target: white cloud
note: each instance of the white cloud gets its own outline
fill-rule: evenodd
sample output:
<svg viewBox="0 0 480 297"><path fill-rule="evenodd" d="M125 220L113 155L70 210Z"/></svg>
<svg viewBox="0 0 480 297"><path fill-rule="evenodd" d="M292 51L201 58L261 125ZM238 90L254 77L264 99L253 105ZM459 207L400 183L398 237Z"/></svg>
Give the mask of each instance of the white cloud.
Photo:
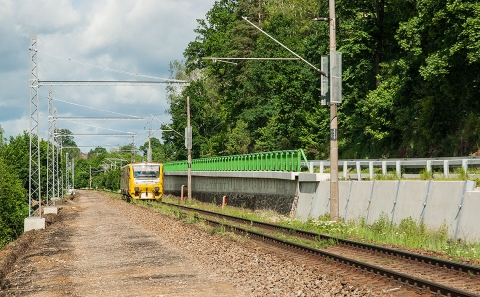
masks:
<svg viewBox="0 0 480 297"><path fill-rule="evenodd" d="M212 8L215 0L84 0L0 0L0 35L2 39L0 46L0 122L7 135L15 136L29 129L29 105L30 101L28 83L30 72L30 36L36 33L38 41L38 70L40 80L107 80L148 79L99 69L100 67L164 78L169 77L169 62L182 59L185 48L195 37L196 19L204 18L207 11ZM86 116L111 116L98 110L99 109L145 117L152 113L166 118L164 111L167 107L165 86L133 87L53 87L53 96L62 100L91 107L87 108L58 102L54 103L59 115ZM107 128L133 132L145 136L145 129L160 124L135 121L104 121L91 124ZM46 119L48 87L42 86L39 90L40 128L42 137L46 137L47 123ZM122 144L130 142L121 137L83 137L78 137L77 144L86 145L90 141L96 145L101 140ZM58 121L59 128L82 131L100 131L101 129Z"/></svg>
<svg viewBox="0 0 480 297"><path fill-rule="evenodd" d="M11 136L15 137L20 134L24 131L29 131L30 119L27 114L25 117L22 117L10 120L4 121L0 121L0 124L5 133L4 137L8 139Z"/></svg>

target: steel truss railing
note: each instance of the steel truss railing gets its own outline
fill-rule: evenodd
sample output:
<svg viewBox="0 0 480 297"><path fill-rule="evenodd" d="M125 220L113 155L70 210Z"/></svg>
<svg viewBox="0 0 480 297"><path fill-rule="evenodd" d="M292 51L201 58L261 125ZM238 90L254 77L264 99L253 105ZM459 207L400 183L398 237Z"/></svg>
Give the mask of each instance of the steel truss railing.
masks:
<svg viewBox="0 0 480 297"><path fill-rule="evenodd" d="M192 160L192 171L276 171L297 172L301 172L302 163L307 161L303 150L286 150L282 151L277 151L256 153L240 155L226 156L196 159ZM187 161L177 161L173 162L168 162L164 164L164 172L187 171L188 167Z"/></svg>

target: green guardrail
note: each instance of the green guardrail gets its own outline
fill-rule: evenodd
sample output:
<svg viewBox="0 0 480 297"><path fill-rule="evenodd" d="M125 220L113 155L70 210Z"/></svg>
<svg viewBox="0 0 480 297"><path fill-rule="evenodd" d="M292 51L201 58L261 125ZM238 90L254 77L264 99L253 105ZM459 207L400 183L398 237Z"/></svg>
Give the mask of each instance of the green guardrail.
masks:
<svg viewBox="0 0 480 297"><path fill-rule="evenodd" d="M301 172L302 159L307 166L309 166L303 150L285 150L283 151L279 151L256 153L240 155L226 156L208 158L194 159L191 164L192 171L274 171ZM176 161L164 163L164 172L188 171L188 166L187 161Z"/></svg>

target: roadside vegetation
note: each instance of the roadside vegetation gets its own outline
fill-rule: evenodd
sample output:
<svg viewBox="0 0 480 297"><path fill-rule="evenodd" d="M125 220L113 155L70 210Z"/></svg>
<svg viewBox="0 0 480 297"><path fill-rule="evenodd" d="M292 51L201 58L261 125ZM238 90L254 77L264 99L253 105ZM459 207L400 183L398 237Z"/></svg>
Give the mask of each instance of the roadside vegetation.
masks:
<svg viewBox="0 0 480 297"><path fill-rule="evenodd" d="M2 157L0 157L0 249L4 248L8 243L14 240L23 233L24 224L24 220L28 213L28 204L25 203L27 194L13 168L5 163Z"/></svg>
<svg viewBox="0 0 480 297"><path fill-rule="evenodd" d="M271 211L253 211L247 208L227 206L223 208L214 203L204 203L194 200L181 202L175 197L168 196L162 199L166 202L176 204L180 203L193 207L258 221L273 223L297 229L312 231L333 236L340 238L393 247L399 247L415 252L419 250L426 251L434 256L448 259L454 261L470 262L480 266L480 242L470 243L459 240L451 240L446 227L442 226L437 229L428 229L423 223L415 221L411 218L406 218L398 224L392 223L388 216L384 214L375 222L368 224L364 218L347 222L343 221L337 222L330 221L329 215L309 220L305 222L287 217ZM161 210L164 214L179 218L177 211L167 206L139 201L139 204ZM319 243L318 247L328 247L329 243Z"/></svg>

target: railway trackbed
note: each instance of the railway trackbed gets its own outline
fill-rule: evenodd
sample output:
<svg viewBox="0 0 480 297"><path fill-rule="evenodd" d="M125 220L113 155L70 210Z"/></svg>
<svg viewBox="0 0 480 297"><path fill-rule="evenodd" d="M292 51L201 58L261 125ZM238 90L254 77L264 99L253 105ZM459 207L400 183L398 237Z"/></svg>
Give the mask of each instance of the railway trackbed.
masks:
<svg viewBox="0 0 480 297"><path fill-rule="evenodd" d="M321 234L222 214L181 205L162 202L167 205L179 208L189 212L195 212L199 219L210 225L218 226L237 233L247 234L250 238L258 240L262 244L267 244L278 252L284 253L286 257L294 257L310 265L317 263L335 265L335 269L344 274L348 274L361 283L361 278L367 277L375 286L385 288L381 290L391 295L406 296L423 296L427 295L446 296L480 296L480 267L440 259L389 248L334 237Z"/></svg>

